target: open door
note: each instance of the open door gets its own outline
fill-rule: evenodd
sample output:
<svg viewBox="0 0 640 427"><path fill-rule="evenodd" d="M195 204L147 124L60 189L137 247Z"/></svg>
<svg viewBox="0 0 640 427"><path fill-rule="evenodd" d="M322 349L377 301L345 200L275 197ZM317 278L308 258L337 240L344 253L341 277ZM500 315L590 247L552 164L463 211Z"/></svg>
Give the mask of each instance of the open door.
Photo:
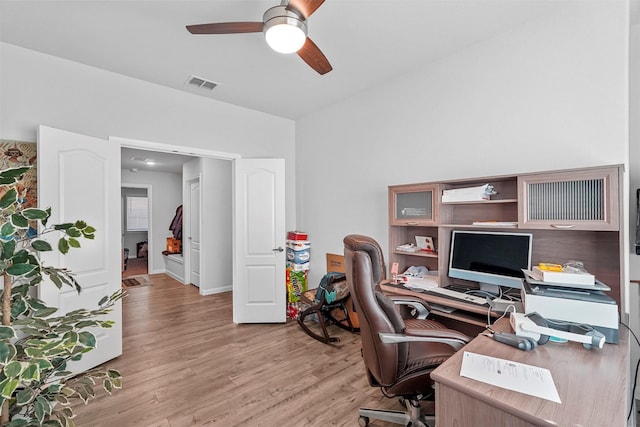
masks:
<svg viewBox="0 0 640 427"><path fill-rule="evenodd" d="M285 182L284 178L285 166L284 159L236 159L234 163L234 232L233 321L237 323L278 323L286 321L285 255Z"/></svg>
<svg viewBox="0 0 640 427"><path fill-rule="evenodd" d="M45 283L39 287L39 296L47 305L59 308L58 315L80 308L94 309L102 297L111 294L121 288L120 266L121 260L120 145L95 138L47 127L40 125L38 135L38 157L43 160L38 162L38 203L41 208L52 207L51 223L64 223L81 219L96 228L95 240L81 240L82 248L70 251L66 256L56 252L44 252L43 261L48 264L67 268L73 272L82 288L80 295L73 288L64 286L60 291L51 283ZM82 360L69 366L76 373L90 369L122 354L122 319L121 302L118 303L108 317L116 323L111 329L96 329L97 348L83 356Z"/></svg>
<svg viewBox="0 0 640 427"><path fill-rule="evenodd" d="M189 183L190 192L189 196L190 198L189 215L190 217L188 235L188 249L190 252L190 277L190 283L197 287L200 287L200 273L201 251L200 225L201 199L200 180L196 179Z"/></svg>

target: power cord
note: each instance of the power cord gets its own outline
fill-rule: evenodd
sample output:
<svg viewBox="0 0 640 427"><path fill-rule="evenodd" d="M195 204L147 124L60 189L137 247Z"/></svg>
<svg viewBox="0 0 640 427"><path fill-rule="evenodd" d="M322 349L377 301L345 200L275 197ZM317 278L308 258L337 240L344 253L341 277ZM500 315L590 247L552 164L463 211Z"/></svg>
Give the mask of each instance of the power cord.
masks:
<svg viewBox="0 0 640 427"><path fill-rule="evenodd" d="M510 308L515 314L516 312L516 306L512 304L507 306L507 307L501 316L495 320L494 324L503 318L508 314ZM487 311L487 324L486 328L491 329L491 312L494 311L492 307L488 307L490 308Z"/></svg>
<svg viewBox="0 0 640 427"><path fill-rule="evenodd" d="M640 358L636 364L634 376L634 380L632 389L630 406L629 411L627 418L627 422L629 421L632 413L633 405L633 400L635 397L635 392L637 384L638 374L638 370L640 366ZM630 327L621 321L620 324L626 328L633 336L636 342L640 346L640 341L636 335Z"/></svg>

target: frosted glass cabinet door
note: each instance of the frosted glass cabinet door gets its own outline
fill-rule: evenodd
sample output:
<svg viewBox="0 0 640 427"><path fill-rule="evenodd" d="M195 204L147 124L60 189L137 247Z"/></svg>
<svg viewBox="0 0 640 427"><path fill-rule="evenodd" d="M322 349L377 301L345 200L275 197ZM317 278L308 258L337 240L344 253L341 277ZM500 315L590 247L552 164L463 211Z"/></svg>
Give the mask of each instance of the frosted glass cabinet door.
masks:
<svg viewBox="0 0 640 427"><path fill-rule="evenodd" d="M543 174L518 176L519 188L519 228L614 231L619 229L620 198L618 198L621 174L618 167L604 168Z"/></svg>
<svg viewBox="0 0 640 427"><path fill-rule="evenodd" d="M389 217L392 225L421 226L435 225L437 221L437 198L438 190L437 186L431 185L427 186L421 185L408 185L404 186L395 186L389 187L389 205L390 213Z"/></svg>

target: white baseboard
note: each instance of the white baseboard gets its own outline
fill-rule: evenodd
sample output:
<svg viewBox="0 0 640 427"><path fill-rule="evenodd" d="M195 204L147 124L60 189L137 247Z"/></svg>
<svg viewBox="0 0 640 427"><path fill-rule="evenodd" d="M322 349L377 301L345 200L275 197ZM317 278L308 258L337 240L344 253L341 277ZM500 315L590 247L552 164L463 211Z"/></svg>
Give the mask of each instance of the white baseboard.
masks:
<svg viewBox="0 0 640 427"><path fill-rule="evenodd" d="M183 284L186 284L183 277L181 277L174 273L168 270L166 270L162 272L164 273L178 281Z"/></svg>
<svg viewBox="0 0 640 427"><path fill-rule="evenodd" d="M205 290L204 291L201 287L200 290L200 294L204 296L209 295L217 294L218 293L227 292L232 290L232 286L224 286L226 287L221 287Z"/></svg>

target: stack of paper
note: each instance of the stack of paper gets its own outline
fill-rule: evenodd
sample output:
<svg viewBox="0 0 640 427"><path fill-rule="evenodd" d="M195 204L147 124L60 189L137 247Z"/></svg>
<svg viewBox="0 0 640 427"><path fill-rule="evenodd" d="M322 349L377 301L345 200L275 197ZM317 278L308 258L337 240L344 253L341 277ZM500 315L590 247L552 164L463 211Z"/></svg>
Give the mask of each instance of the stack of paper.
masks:
<svg viewBox="0 0 640 427"><path fill-rule="evenodd" d="M560 271L543 270L535 266L532 269L533 276L537 280L558 284L594 285L595 281L594 275L584 271L568 270L564 268Z"/></svg>
<svg viewBox="0 0 640 427"><path fill-rule="evenodd" d="M442 199L442 203L451 202L464 202L473 201L490 200L491 195L497 194L492 185L488 184L485 184L480 186L464 188L443 190Z"/></svg>

